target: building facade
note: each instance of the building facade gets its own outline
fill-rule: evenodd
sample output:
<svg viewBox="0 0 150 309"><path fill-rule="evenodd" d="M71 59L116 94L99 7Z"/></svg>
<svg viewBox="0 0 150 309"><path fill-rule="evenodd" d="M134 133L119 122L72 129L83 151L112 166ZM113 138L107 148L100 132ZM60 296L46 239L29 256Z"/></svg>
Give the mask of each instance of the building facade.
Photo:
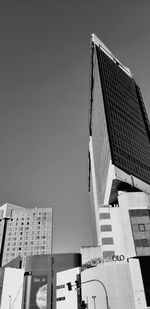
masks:
<svg viewBox="0 0 150 309"><path fill-rule="evenodd" d="M138 263L139 273L139 277L143 285L141 288L145 293L146 305L150 306L149 278L150 260L150 127L140 88L137 84L130 70L124 66L96 36L92 34L91 51L91 77L90 100L89 125L89 133L90 137L89 146L89 189L91 204L93 225L95 229L95 245L99 246L101 252L100 259L109 260L113 261L119 257L124 257L126 264L135 259L139 262L132 262L132 264ZM128 266L128 270L131 278L132 267ZM145 308L144 302L136 308ZM118 275L118 267L115 267L116 279ZM124 308L120 306L115 308Z"/></svg>
<svg viewBox="0 0 150 309"><path fill-rule="evenodd" d="M79 269L81 266L81 253L67 253L65 254L43 255L31 256L27 257L25 272L23 292L22 305L22 309L38 308L47 309L52 309L61 308L64 304L66 299L64 295L64 291L66 287L67 281L67 277L63 276L58 279L57 275L59 272L63 272L70 269L77 268Z"/></svg>
<svg viewBox="0 0 150 309"><path fill-rule="evenodd" d="M85 270L81 273L82 283L82 298L87 305L88 309L99 308L106 309L104 308L119 309L146 309L147 307L142 277L141 274L140 264L138 259L130 259L128 262L124 260L122 261L104 261L96 266Z"/></svg>
<svg viewBox="0 0 150 309"><path fill-rule="evenodd" d="M26 256L29 255L50 254L52 246L52 207L42 208L43 207L37 208L38 207L28 209L26 208L7 203L0 207L0 246L1 266L7 263L18 256L22 256L22 262L23 268L25 265Z"/></svg>
<svg viewBox="0 0 150 309"><path fill-rule="evenodd" d="M94 34L92 35L91 54L91 80L89 124L89 132L90 136L89 149L89 190L91 198L91 203L93 211L93 220L97 230L96 240L100 245L99 232L99 206L105 204L114 206L118 204L118 192L121 191L127 192L132 191L143 191L150 194L150 137L149 122L140 90L129 69L123 66L121 63Z"/></svg>
<svg viewBox="0 0 150 309"><path fill-rule="evenodd" d="M52 255L48 254L41 255L29 256L26 259L26 264L24 269L21 270L20 259L18 258L0 268L0 309L29 309L33 308L48 309L64 308L66 298L64 295L64 291L66 291L68 276L63 275L59 275L65 271L69 270L69 275L72 268L73 270L74 276L72 279L76 280L76 274L80 274L81 264L81 254L77 253L68 253L64 254L56 254ZM73 306L71 304L71 308L78 308L76 307L72 307L76 304L73 303ZM78 306L77 299L74 299L77 306ZM70 299L70 305L71 303L71 297ZM69 279L70 281L70 274Z"/></svg>

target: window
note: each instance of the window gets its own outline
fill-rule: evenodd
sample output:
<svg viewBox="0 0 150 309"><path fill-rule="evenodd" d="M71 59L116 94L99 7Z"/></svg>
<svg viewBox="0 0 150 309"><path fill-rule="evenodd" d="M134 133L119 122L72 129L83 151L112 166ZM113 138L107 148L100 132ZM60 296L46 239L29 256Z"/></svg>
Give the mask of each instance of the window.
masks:
<svg viewBox="0 0 150 309"><path fill-rule="evenodd" d="M131 216L131 217L135 217L148 216L148 210L146 209L136 209L134 210L129 210L129 212Z"/></svg>
<svg viewBox="0 0 150 309"><path fill-rule="evenodd" d="M115 256L115 251L104 251L103 254L103 258L112 257L114 254Z"/></svg>
<svg viewBox="0 0 150 309"><path fill-rule="evenodd" d="M112 230L112 226L110 225L101 225L100 229L101 227L101 232L113 231Z"/></svg>
<svg viewBox="0 0 150 309"><path fill-rule="evenodd" d="M140 240L142 241L142 247L148 247L148 241L149 240L145 239Z"/></svg>
<svg viewBox="0 0 150 309"><path fill-rule="evenodd" d="M138 224L139 231L145 231L145 224Z"/></svg>
<svg viewBox="0 0 150 309"><path fill-rule="evenodd" d="M102 238L102 244L105 245L113 244L113 238L112 237L108 237L106 238Z"/></svg>
<svg viewBox="0 0 150 309"><path fill-rule="evenodd" d="M149 246L148 239L136 239L134 240L135 244L135 247L148 247Z"/></svg>
<svg viewBox="0 0 150 309"><path fill-rule="evenodd" d="M133 231L134 232L138 232L139 231L139 227L138 224L134 224L132 225Z"/></svg>
<svg viewBox="0 0 150 309"><path fill-rule="evenodd" d="M110 213L100 213L100 219L110 219Z"/></svg>

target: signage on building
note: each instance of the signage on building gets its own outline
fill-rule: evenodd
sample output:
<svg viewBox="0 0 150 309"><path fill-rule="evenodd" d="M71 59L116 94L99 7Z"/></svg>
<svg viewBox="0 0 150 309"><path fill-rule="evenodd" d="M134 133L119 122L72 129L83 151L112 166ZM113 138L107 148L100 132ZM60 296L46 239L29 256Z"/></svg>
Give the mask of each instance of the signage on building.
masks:
<svg viewBox="0 0 150 309"><path fill-rule="evenodd" d="M82 265L81 271L86 270L84 269L95 267L99 264L110 262L120 262L125 260L125 256L123 255L113 255L112 257L108 257L104 258L103 257L95 258L89 261Z"/></svg>
<svg viewBox="0 0 150 309"><path fill-rule="evenodd" d="M35 275L33 276L32 277L31 289L30 298L30 309L46 309L47 307L47 276L45 275Z"/></svg>

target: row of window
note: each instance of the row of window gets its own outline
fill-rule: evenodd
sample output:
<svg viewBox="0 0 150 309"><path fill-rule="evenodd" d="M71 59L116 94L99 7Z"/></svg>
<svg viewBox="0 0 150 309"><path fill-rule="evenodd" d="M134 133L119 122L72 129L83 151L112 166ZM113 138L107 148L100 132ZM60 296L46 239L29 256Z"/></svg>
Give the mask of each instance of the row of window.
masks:
<svg viewBox="0 0 150 309"><path fill-rule="evenodd" d="M25 240L21 240L21 239L17 242L10 242L12 243L8 242L6 245L6 247L10 247L15 246L18 244L21 245L26 244L24 245L28 244L33 245L36 243L39 243L39 241L35 241L34 239L34 241L32 240L28 241L30 240L27 238L23 239ZM46 242L47 241L44 240L40 241L40 244L45 244Z"/></svg>
<svg viewBox="0 0 150 309"><path fill-rule="evenodd" d="M145 224L141 223L143 224L139 223L141 224L132 224L133 233L134 232L136 232L140 231L141 232L146 231L150 231L150 223Z"/></svg>
<svg viewBox="0 0 150 309"><path fill-rule="evenodd" d="M19 251L23 250L24 251L23 247L21 245L21 247L7 248L6 252L7 250L7 252L10 251ZM39 245L41 246L35 246L31 248L33 249L46 249L46 246L43 246ZM28 245L28 243L24 243L24 245Z"/></svg>
<svg viewBox="0 0 150 309"><path fill-rule="evenodd" d="M45 214L44 216L40 217L33 218L31 217L13 217L12 216L11 221L15 221L24 220L22 221L27 220L40 220L47 217L46 216Z"/></svg>
<svg viewBox="0 0 150 309"><path fill-rule="evenodd" d="M129 213L131 217L139 217L146 216L150 217L150 211L147 209L131 209L133 210L129 210Z"/></svg>
<svg viewBox="0 0 150 309"><path fill-rule="evenodd" d="M32 222L34 221L30 222L16 222L15 224L11 223L10 222L9 226L15 226L13 225L17 226L24 225L29 225L30 223L30 225L34 224L36 226L38 224L42 224L42 225L48 222L43 221L45 222L41 221L36 222L38 221Z"/></svg>
<svg viewBox="0 0 150 309"><path fill-rule="evenodd" d="M136 239L134 240L135 246L136 247L150 247L150 239Z"/></svg>
<svg viewBox="0 0 150 309"><path fill-rule="evenodd" d="M4 264L12 260L12 258L16 257L21 254L17 253L19 252L15 252L10 253L6 253L6 255L5 255L3 264ZM28 251L24 251L23 256L25 259L25 256L29 255L27 256L33 255L46 254L46 250L39 250L37 251L30 251L32 252Z"/></svg>

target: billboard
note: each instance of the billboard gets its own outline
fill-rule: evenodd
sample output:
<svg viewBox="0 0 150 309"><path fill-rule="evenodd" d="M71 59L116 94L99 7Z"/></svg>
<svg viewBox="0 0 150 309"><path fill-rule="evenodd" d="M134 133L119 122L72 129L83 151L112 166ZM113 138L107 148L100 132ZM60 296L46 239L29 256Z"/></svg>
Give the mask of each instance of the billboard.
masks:
<svg viewBox="0 0 150 309"><path fill-rule="evenodd" d="M29 309L47 309L47 275L34 275L32 276L31 285L30 302Z"/></svg>

